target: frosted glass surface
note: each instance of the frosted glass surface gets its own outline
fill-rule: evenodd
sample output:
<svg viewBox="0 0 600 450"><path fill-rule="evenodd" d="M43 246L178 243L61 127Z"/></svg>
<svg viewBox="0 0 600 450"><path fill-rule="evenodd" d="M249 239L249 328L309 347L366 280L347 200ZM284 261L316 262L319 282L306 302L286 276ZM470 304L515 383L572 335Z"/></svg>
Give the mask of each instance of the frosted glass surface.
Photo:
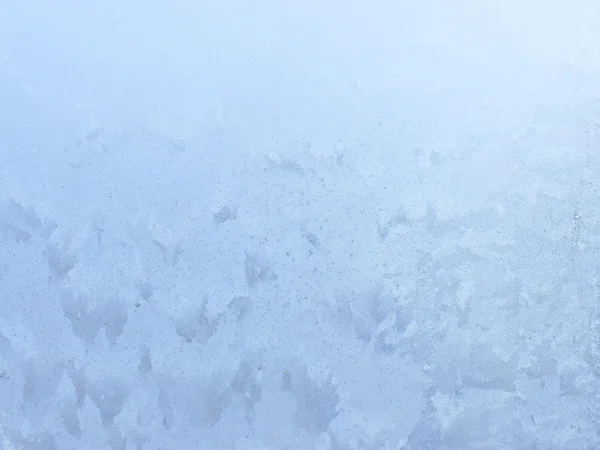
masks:
<svg viewBox="0 0 600 450"><path fill-rule="evenodd" d="M47 1L7 0L0 3L0 449L108 449L347 450L370 449L600 449L600 36L600 6L596 0L331 1Z"/></svg>

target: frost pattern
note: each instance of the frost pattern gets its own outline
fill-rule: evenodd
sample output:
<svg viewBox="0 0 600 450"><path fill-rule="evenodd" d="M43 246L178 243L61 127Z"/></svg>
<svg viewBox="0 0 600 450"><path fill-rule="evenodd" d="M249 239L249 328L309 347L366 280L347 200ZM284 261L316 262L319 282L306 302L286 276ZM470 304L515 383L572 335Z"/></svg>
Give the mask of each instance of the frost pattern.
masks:
<svg viewBox="0 0 600 450"><path fill-rule="evenodd" d="M188 1L184 12L175 8L106 0L102 12L84 2L64 10L48 6L10 5L0 15L0 449L324 449L600 448L600 165L599 50L597 2L584 0L568 7L536 0L503 3L463 1L458 8L437 0L407 7L384 3L296 2L198 6Z"/></svg>

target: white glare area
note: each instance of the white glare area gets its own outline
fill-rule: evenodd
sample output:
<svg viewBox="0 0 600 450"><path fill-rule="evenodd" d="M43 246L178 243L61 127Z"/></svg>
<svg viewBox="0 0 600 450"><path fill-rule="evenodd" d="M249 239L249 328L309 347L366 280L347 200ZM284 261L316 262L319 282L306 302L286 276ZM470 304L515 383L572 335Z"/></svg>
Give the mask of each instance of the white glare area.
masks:
<svg viewBox="0 0 600 450"><path fill-rule="evenodd" d="M180 449L273 450L598 449L600 445L600 4L597 0L385 0L277 1L5 0L0 3L0 450L94 449L127 450Z"/></svg>

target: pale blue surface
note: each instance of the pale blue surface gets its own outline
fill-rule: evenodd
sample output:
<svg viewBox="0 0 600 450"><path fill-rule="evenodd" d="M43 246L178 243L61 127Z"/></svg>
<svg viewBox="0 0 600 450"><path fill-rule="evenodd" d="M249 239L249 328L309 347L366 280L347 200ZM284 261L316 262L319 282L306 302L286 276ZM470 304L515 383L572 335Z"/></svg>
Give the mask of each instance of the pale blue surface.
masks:
<svg viewBox="0 0 600 450"><path fill-rule="evenodd" d="M596 2L486 1L366 2L130 2L8 2L0 7L0 449L335 449L600 448L600 226L598 20Z"/></svg>

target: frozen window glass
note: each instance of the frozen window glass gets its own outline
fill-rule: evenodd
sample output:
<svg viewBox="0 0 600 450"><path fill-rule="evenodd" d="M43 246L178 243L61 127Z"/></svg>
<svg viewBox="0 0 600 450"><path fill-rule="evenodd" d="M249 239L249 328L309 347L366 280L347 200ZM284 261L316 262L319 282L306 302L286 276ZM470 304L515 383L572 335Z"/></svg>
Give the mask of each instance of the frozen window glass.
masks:
<svg viewBox="0 0 600 450"><path fill-rule="evenodd" d="M201 449L260 450L600 448L600 34L598 0L568 2L532 0L321 1L47 1L0 1L0 449Z"/></svg>

